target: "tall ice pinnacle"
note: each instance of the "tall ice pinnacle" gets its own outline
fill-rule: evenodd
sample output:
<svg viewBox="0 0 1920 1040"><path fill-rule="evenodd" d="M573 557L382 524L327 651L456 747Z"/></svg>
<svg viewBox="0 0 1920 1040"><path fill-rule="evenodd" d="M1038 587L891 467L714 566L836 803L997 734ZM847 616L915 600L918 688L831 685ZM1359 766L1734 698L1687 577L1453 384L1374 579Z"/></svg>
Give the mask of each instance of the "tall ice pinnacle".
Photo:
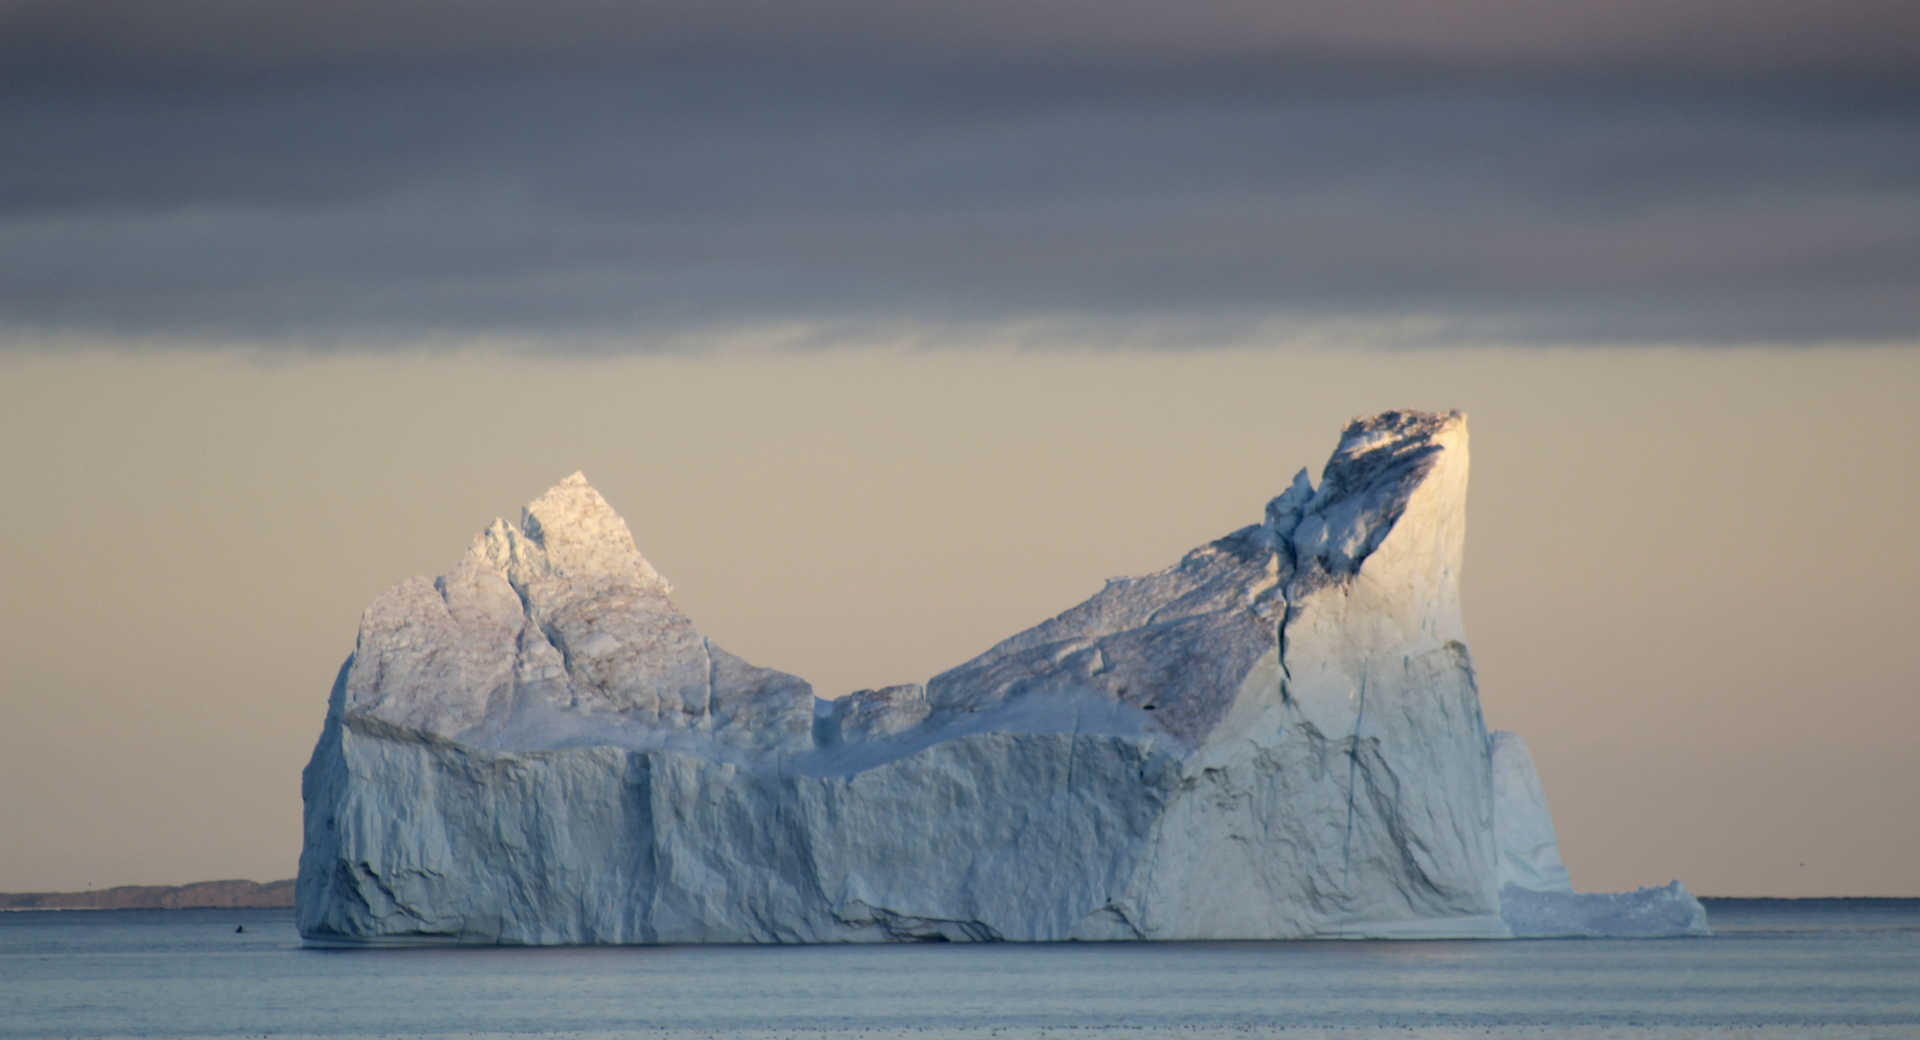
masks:
<svg viewBox="0 0 1920 1040"><path fill-rule="evenodd" d="M590 484L583 473L576 471L523 508L519 530L498 520L483 536L482 552L490 565L513 575L516 586L539 580L607 581L618 580L665 595L671 588L639 551L625 522Z"/></svg>

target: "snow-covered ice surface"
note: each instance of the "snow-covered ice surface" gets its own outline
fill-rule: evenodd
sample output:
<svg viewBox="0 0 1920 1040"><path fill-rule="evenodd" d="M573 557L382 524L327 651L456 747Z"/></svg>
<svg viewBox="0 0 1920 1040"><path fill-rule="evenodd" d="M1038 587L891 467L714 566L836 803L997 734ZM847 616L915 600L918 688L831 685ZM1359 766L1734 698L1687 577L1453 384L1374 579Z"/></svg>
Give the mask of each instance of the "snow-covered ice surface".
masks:
<svg viewBox="0 0 1920 1040"><path fill-rule="evenodd" d="M1530 758L1516 739L1484 730L1458 598L1468 459L1464 416L1392 412L1350 423L1315 488L1303 470L1262 516L1153 575L1113 581L1085 602L932 679L822 701L801 678L747 664L697 633L614 510L576 473L527 506L518 525L495 520L447 575L398 584L371 604L332 692L322 735L303 779L306 815L297 904L301 934L318 942L619 943L1175 939L1680 934L1705 930L1700 906L1678 885L1612 898L1571 893Z"/></svg>

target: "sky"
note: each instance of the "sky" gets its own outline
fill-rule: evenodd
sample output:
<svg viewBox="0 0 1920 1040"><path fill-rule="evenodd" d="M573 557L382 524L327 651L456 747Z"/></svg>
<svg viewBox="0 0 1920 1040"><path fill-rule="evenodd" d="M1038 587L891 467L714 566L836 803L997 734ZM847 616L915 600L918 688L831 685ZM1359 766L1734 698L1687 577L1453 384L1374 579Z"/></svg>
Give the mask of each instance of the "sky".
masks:
<svg viewBox="0 0 1920 1040"><path fill-rule="evenodd" d="M1390 407L1465 408L1474 427L1466 618L1489 721L1529 738L1578 884L1611 889L1681 878L1705 894L1920 894L1920 841L1904 823L1920 772L1900 735L1916 731L1912 517L1920 473L1920 10L1901 2L1238 3L556 3L0 2L0 485L8 489L0 626L0 831L0 890L291 875L299 843L298 776L361 608L389 583L449 566L471 534L577 468L596 481L703 630L751 660L807 676L823 694L926 677L1097 590L1249 521L1300 465L1319 468L1347 417Z"/></svg>

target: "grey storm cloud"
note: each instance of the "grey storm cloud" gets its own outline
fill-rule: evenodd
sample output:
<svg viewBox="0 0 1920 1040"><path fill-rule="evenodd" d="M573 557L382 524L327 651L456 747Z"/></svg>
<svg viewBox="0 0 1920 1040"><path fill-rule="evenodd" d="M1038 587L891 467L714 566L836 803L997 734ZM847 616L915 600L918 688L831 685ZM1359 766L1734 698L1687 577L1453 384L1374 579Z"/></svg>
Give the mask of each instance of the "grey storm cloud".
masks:
<svg viewBox="0 0 1920 1040"><path fill-rule="evenodd" d="M603 336L759 321L995 321L1028 316L1239 321L1431 318L1467 336L1550 342L1899 340L1920 332L1920 75L1912 4L1353 4L1322 8L1240 3L903 5L847 0L776 5L83 3L0 5L0 326L17 345L47 334L322 341L429 335Z"/></svg>
<svg viewBox="0 0 1920 1040"><path fill-rule="evenodd" d="M204 0L11 0L0 11L17 49L116 59L188 60L238 66L289 61L381 58L407 60L484 55L666 55L689 48L907 54L1074 54L1147 60L1201 56L1362 55L1484 66L1579 62L1676 63L1753 70L1830 65L1902 69L1920 57L1920 14L1905 0L1606 0L1326 0L1297 3L1239 0L977 0L962 4L915 0L649 0L613 4L602 0Z"/></svg>

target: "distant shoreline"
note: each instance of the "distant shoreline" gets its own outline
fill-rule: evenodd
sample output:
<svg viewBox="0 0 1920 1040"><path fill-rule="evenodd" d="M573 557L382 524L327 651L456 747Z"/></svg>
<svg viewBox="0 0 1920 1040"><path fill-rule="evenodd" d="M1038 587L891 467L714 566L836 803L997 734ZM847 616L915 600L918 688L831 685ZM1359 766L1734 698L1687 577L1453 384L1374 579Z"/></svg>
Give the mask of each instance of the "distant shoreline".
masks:
<svg viewBox="0 0 1920 1040"><path fill-rule="evenodd" d="M0 893L0 911L46 910L192 909L291 908L294 904L294 879L286 879L262 883L249 880L234 879L199 882L174 886L151 886L129 885L75 892Z"/></svg>

